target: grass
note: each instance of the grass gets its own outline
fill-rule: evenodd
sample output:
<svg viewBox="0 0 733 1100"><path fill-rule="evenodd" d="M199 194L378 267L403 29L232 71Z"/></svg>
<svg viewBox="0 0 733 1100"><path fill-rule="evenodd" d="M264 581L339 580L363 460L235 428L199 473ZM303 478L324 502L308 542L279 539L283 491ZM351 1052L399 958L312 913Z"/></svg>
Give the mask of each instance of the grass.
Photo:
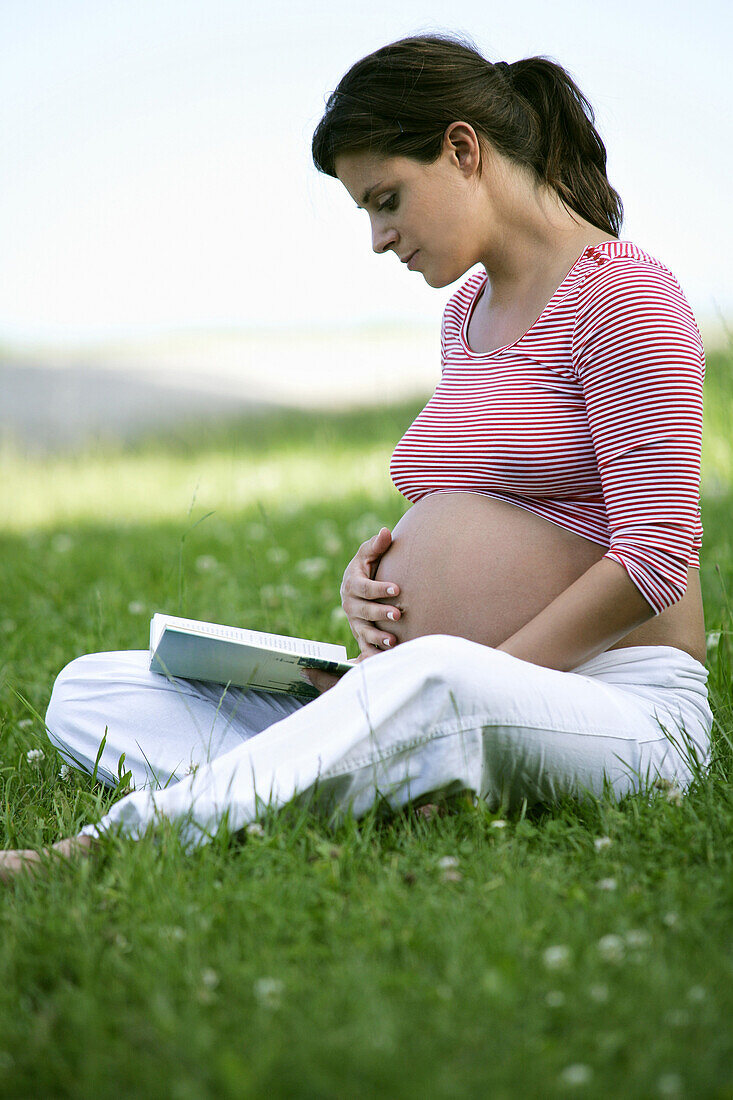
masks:
<svg viewBox="0 0 733 1100"><path fill-rule="evenodd" d="M733 961L731 950L733 800L730 779L733 720L729 601L733 598L731 358L709 357L703 487L704 555L701 573L710 643L710 690L716 717L714 762L679 805L667 793L528 810L496 828L496 815L460 799L430 820L413 811L346 822L334 829L295 805L264 820L262 835L218 833L214 842L187 857L172 827L142 841L110 840L96 860L56 867L44 880L24 877L0 892L0 1097L355 1097L461 1096L733 1097ZM155 609L342 642L356 649L337 607L340 575L356 544L405 509L387 476L389 450L417 409L408 407L329 417L281 415L50 460L6 453L2 464L0 755L1 846L35 847L74 833L120 797L76 772L61 779L59 759L16 691L43 714L55 674L75 654L100 649L145 648L149 617Z"/></svg>

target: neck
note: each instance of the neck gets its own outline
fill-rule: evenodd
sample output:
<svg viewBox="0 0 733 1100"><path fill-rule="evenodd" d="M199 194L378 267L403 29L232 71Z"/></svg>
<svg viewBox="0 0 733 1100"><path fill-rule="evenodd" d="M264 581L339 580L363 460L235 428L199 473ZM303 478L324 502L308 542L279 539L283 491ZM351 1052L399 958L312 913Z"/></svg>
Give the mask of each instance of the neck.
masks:
<svg viewBox="0 0 733 1100"><path fill-rule="evenodd" d="M598 228L567 207L553 189L537 183L529 174L503 158L493 158L485 177L488 181L484 193L486 217L480 259L487 271L492 302L497 305L511 302L564 276L587 246L615 239L613 235Z"/></svg>

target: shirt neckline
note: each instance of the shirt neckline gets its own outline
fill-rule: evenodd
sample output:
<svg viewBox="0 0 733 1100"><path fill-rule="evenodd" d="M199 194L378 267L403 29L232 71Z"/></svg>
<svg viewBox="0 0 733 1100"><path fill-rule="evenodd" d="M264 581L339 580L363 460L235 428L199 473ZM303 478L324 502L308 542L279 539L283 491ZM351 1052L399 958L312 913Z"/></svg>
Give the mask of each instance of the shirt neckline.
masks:
<svg viewBox="0 0 733 1100"><path fill-rule="evenodd" d="M475 358L489 358L503 351L516 347L532 331L548 310L563 289L578 265L588 252L595 251L608 245L615 245L622 243L618 239L614 239L587 246L577 258L538 316L529 328L515 341L511 343L487 352L478 352L473 350L468 343L468 329L479 298L486 285L487 277L484 271L484 277L477 286L472 299L469 303L460 331L460 338L463 351Z"/></svg>

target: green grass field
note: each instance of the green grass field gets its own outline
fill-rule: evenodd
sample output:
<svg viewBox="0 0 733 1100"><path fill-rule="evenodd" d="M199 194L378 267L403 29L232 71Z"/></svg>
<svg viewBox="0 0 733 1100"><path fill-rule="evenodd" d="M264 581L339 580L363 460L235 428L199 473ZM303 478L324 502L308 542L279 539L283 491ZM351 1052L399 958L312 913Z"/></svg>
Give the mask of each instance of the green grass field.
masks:
<svg viewBox="0 0 733 1100"><path fill-rule="evenodd" d="M704 553L701 573L709 638L710 691L716 717L714 762L682 801L673 792L528 810L503 819L463 800L430 820L412 810L336 827L292 806L264 822L262 833L218 834L213 843L186 856L172 827L141 841L110 839L92 861L59 864L43 877L23 876L0 890L0 1097L326 1097L733 1097L733 854L731 628L733 589L733 361L721 352L708 357L703 492ZM37 847L73 834L120 796L76 772L67 774L32 711L43 714L56 672L75 655L99 649L146 648L149 617L157 610L342 642L357 651L337 602L342 570L361 540L400 517L405 506L387 478L390 449L418 409L414 406L321 417L290 413L204 429L191 425L169 438L45 459L2 454L1 509L0 846Z"/></svg>

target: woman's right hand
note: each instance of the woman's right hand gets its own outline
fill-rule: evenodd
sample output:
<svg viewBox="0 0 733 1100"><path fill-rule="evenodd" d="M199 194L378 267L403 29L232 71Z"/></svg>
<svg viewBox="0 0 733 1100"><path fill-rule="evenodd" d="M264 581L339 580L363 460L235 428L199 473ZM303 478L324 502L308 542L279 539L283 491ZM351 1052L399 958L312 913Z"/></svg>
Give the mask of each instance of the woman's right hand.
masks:
<svg viewBox="0 0 733 1100"><path fill-rule="evenodd" d="M358 643L362 655L370 656L394 646L398 640L395 636L377 628L376 622L388 619L396 622L402 614L396 605L373 602L399 595L399 585L389 581L376 581L372 578L381 557L391 545L392 537L389 529L384 527L373 538L363 543L345 570L340 590L343 608L347 616L352 632Z"/></svg>

